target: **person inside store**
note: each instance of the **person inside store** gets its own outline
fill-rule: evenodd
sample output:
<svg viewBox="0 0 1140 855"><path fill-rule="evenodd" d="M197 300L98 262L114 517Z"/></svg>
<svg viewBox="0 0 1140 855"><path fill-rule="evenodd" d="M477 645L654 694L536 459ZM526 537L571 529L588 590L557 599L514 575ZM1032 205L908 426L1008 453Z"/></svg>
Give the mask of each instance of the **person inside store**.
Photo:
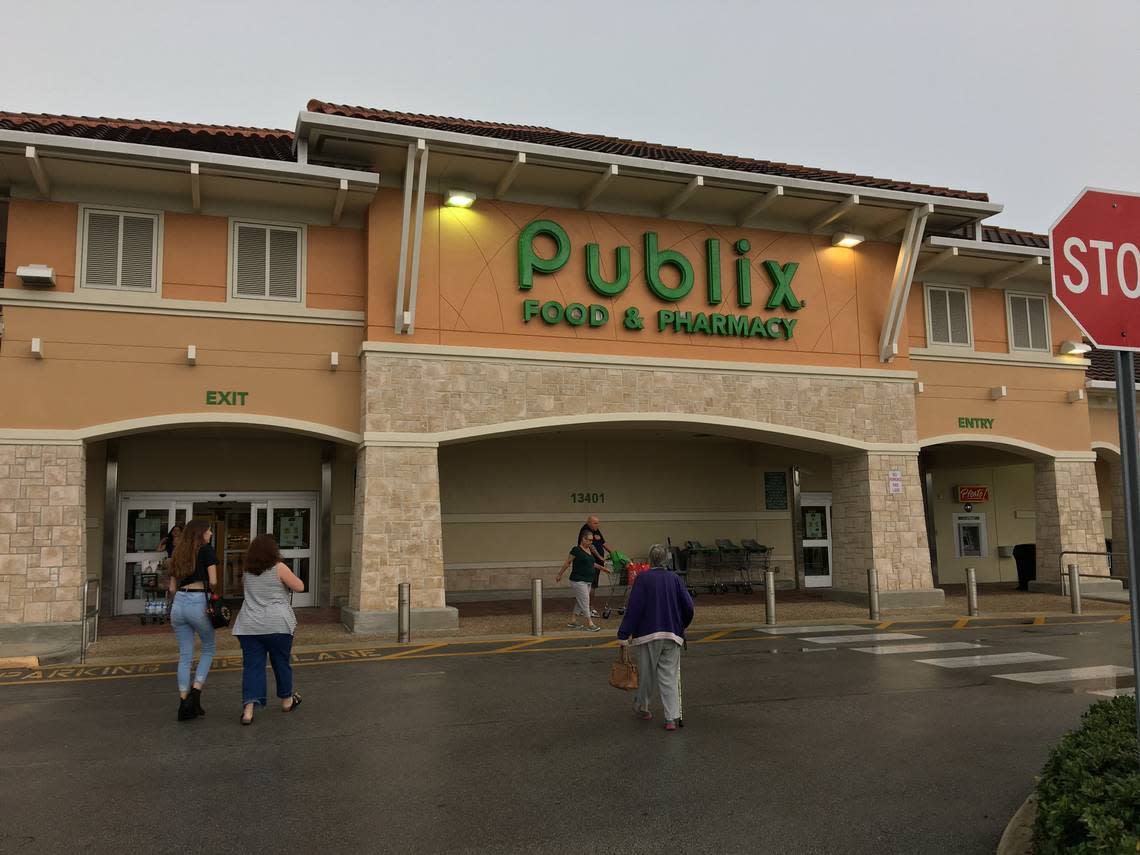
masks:
<svg viewBox="0 0 1140 855"><path fill-rule="evenodd" d="M211 543L213 533L207 520L195 519L187 523L172 553L168 586L173 595L170 620L178 642L179 658L177 677L180 700L177 719L183 721L206 715L201 703L201 695L215 652L215 631L207 612L207 596L217 583L217 555ZM199 661L193 684L190 679L192 661L194 656L195 635L200 641Z"/></svg>
<svg viewBox="0 0 1140 855"><path fill-rule="evenodd" d="M604 565L610 551L611 551L600 529L600 519L595 515L590 515L579 531L579 542L585 536L589 536L590 544L590 551L596 560ZM598 586L600 576L600 572L594 572L590 587L590 594L594 595ZM590 613L592 617L597 617L598 613L590 603Z"/></svg>
<svg viewBox="0 0 1140 855"><path fill-rule="evenodd" d="M277 694L283 712L291 712L301 704L301 696L294 691L291 652L296 625L296 619L291 603L291 594L304 592L304 582L283 562L276 539L270 534L260 534L251 541L244 560L242 582L245 597L231 632L241 644L243 659L242 689L243 707L240 719L242 725L252 725L255 706L265 707L267 700L266 659L267 655L274 674Z"/></svg>
<svg viewBox="0 0 1140 855"><path fill-rule="evenodd" d="M592 584L600 572L611 572L596 559L591 547L592 536L583 532L579 539L578 545L572 548L557 576L556 582L561 582L563 576L572 565L570 581L575 597L575 603L568 627L574 629L582 629L592 632L599 632L601 627L594 623L592 618L589 598ZM580 615L585 623L579 623L577 619Z"/></svg>
<svg viewBox="0 0 1140 855"><path fill-rule="evenodd" d="M179 539L183 531L183 525L176 523L161 540L158 549L160 551L165 551L168 559L171 557Z"/></svg>
<svg viewBox="0 0 1140 855"><path fill-rule="evenodd" d="M634 703L634 713L640 720L651 720L650 702L659 693L663 709L665 731L676 731L681 718L680 665L686 630L695 615L693 601L681 577L665 568L667 552L662 544L653 544L649 551L650 570L638 575L636 584L632 586L626 612L617 633L620 644L634 647L638 669L638 687Z"/></svg>

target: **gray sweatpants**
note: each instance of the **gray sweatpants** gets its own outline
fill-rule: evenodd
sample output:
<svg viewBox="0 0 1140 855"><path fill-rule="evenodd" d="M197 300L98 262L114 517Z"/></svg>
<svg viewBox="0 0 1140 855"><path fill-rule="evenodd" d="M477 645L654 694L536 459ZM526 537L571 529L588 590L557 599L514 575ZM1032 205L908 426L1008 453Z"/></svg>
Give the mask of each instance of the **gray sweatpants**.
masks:
<svg viewBox="0 0 1140 855"><path fill-rule="evenodd" d="M647 709L655 694L659 691L666 721L674 721L680 717L680 670L681 646L671 640L659 639L635 646L639 675L639 684L636 695L635 704L641 709Z"/></svg>

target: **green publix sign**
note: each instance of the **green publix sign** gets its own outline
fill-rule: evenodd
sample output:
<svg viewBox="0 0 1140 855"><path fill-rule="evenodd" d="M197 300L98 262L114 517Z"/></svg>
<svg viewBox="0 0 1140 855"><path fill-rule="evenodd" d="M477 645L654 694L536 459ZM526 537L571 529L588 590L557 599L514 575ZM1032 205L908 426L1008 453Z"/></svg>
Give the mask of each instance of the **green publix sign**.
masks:
<svg viewBox="0 0 1140 855"><path fill-rule="evenodd" d="M679 311L674 308L657 309L654 320L657 331L748 338L791 340L797 318L769 317L744 313ZM542 219L533 221L520 232L518 240L519 290L530 291L536 274L549 275L561 269L568 262L572 249L568 234L556 221ZM677 303L689 295L697 282L693 264L681 251L660 248L657 232L644 233L645 281L651 294L663 303ZM522 304L523 322L539 321L551 325L602 327L609 322L609 309L604 305L525 299ZM597 242L585 245L586 279L590 288L601 297L613 298L623 293L631 281L631 247L622 245L615 249L615 272L612 279L604 278L601 271L601 251ZM804 306L792 290L792 281L799 263L765 260L762 265L770 287L764 306L765 310L797 312ZM716 237L705 240L704 275L708 306L722 305L721 242ZM746 256L752 247L747 239L739 239L731 245L737 256L735 267L737 307L749 309L754 301L750 261ZM628 330L642 330L645 322L640 307L627 308L621 325ZM539 236L552 239L556 248L552 257L543 257L533 246ZM668 266L675 271L676 284L667 284L660 273Z"/></svg>

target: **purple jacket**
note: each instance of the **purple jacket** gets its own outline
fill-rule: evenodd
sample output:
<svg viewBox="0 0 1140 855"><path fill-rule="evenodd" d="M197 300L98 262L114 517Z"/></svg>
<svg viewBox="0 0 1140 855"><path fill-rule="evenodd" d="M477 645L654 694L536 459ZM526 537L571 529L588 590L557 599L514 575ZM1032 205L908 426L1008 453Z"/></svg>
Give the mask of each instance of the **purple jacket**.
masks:
<svg viewBox="0 0 1140 855"><path fill-rule="evenodd" d="M631 639L632 644L637 645L660 639L669 639L680 645L684 643L686 629L693 619L694 607L692 599L682 579L667 569L655 567L648 572L638 575L630 594L626 612L618 631L618 638L624 640Z"/></svg>

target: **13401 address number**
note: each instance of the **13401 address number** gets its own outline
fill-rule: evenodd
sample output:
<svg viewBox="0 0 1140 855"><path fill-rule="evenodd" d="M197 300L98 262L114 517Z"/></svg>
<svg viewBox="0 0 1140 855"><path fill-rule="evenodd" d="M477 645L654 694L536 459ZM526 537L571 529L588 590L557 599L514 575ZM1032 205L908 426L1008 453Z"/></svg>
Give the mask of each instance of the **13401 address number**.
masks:
<svg viewBox="0 0 1140 855"><path fill-rule="evenodd" d="M605 492L571 492L570 497L572 503L590 503L592 504L605 503Z"/></svg>

